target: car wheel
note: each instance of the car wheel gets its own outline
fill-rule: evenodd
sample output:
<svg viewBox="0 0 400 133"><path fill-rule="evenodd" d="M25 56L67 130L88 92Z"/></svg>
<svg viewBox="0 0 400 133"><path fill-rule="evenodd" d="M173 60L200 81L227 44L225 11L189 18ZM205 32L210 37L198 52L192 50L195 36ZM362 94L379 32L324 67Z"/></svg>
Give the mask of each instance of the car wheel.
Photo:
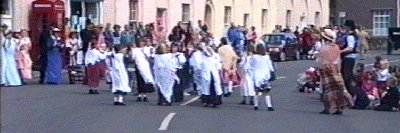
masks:
<svg viewBox="0 0 400 133"><path fill-rule="evenodd" d="M295 54L294 60L300 60L301 56L299 51L296 51Z"/></svg>
<svg viewBox="0 0 400 133"><path fill-rule="evenodd" d="M284 52L281 52L279 55L279 60L283 62L286 61L286 56Z"/></svg>

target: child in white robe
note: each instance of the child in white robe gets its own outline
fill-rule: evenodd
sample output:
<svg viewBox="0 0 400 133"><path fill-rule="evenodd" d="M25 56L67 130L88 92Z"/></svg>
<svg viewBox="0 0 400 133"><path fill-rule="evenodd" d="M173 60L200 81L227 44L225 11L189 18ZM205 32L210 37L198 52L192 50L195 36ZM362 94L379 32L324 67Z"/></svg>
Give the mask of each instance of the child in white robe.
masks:
<svg viewBox="0 0 400 133"><path fill-rule="evenodd" d="M120 45L116 45L115 48L116 53L112 55L111 56L111 64L112 93L115 94L114 101L114 105L123 106L125 105L123 99L124 99L124 95L127 95L127 93L131 92L131 89L129 85L129 80L127 72L125 67L124 60L124 53L126 52L126 48Z"/></svg>
<svg viewBox="0 0 400 133"><path fill-rule="evenodd" d="M167 47L163 44L157 48L156 53L154 60L154 64L153 68L154 72L154 80L157 87L159 91L158 92L159 99L158 101L158 105L165 105L170 106L172 102L173 89L175 82L175 81L179 82L179 78L177 77L176 72L177 67L175 61L172 54L167 52Z"/></svg>
<svg viewBox="0 0 400 133"><path fill-rule="evenodd" d="M132 58L135 62L136 69L135 71L137 79L138 95L137 102L148 102L147 95L147 93L152 93L155 91L154 86L154 81L152 69L149 61L149 57L146 54L149 52L145 52L148 50L143 46L145 45L144 41L141 41L138 45L138 47L131 49L131 56Z"/></svg>
<svg viewBox="0 0 400 133"><path fill-rule="evenodd" d="M241 75L241 80L242 78L241 85L241 94L243 97L243 99L241 103L239 104L246 104L248 100L250 105L254 105L254 97L256 92L255 91L253 79L253 74L251 70L250 63L253 53L252 52L253 50L249 48L247 54L243 54L242 58L241 56L241 61L239 64L239 75ZM250 44L249 46L251 46Z"/></svg>
<svg viewBox="0 0 400 133"><path fill-rule="evenodd" d="M265 98L267 108L268 106L268 111L274 111L274 109L272 105L272 100L270 95L269 94L270 90L271 90L269 86L268 88L269 81L271 77L271 72L275 71L274 70L271 59L270 58L266 51L266 48L262 45L257 45L255 54L253 56L250 61L250 64L251 70L253 74L253 79L255 86L256 91L257 93L254 98L254 110L258 110L258 102L259 104L258 96L264 96Z"/></svg>
<svg viewBox="0 0 400 133"><path fill-rule="evenodd" d="M222 104L222 98L221 96L223 92L222 91L220 75L220 73L222 69L222 64L219 55L212 50L212 48L208 47L204 49L203 56L203 60L200 65L202 71L200 72L202 73L201 78L202 89L201 91L202 95L201 97L203 104L204 108L210 105L212 105L212 107L218 107L216 106Z"/></svg>

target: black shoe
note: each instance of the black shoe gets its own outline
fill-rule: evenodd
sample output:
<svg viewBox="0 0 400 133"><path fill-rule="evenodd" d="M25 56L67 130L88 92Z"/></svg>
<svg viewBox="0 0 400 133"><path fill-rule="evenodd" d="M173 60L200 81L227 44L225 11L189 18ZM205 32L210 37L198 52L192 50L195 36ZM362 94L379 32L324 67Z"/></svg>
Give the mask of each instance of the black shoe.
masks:
<svg viewBox="0 0 400 133"><path fill-rule="evenodd" d="M327 110L324 110L318 113L322 114L329 114L331 113Z"/></svg>
<svg viewBox="0 0 400 133"><path fill-rule="evenodd" d="M98 90L93 90L94 95L95 94L99 94Z"/></svg>
<svg viewBox="0 0 400 133"><path fill-rule="evenodd" d="M250 101L250 104L248 105L254 105L254 101Z"/></svg>
<svg viewBox="0 0 400 133"><path fill-rule="evenodd" d="M143 102L148 102L148 101L147 97L144 97L143 100Z"/></svg>
<svg viewBox="0 0 400 133"><path fill-rule="evenodd" d="M240 102L241 105L245 105L246 103L246 101L244 100Z"/></svg>
<svg viewBox="0 0 400 133"><path fill-rule="evenodd" d="M95 94L94 90L90 89L89 90L89 94Z"/></svg>
<svg viewBox="0 0 400 133"><path fill-rule="evenodd" d="M227 92L229 93L224 94L224 97L229 97L231 94L231 92Z"/></svg>
<svg viewBox="0 0 400 133"><path fill-rule="evenodd" d="M125 106L126 104L122 102L118 102L118 105L121 106Z"/></svg>
<svg viewBox="0 0 400 133"><path fill-rule="evenodd" d="M118 102L114 102L114 105L118 105Z"/></svg>
<svg viewBox="0 0 400 133"><path fill-rule="evenodd" d="M168 102L164 105L167 106L172 106L172 103Z"/></svg>
<svg viewBox="0 0 400 133"><path fill-rule="evenodd" d="M268 107L268 111L275 111L273 107Z"/></svg>
<svg viewBox="0 0 400 133"><path fill-rule="evenodd" d="M258 106L254 106L253 110L254 108L254 110L258 110Z"/></svg>
<svg viewBox="0 0 400 133"><path fill-rule="evenodd" d="M217 108L217 105L216 104L212 104L212 108Z"/></svg>
<svg viewBox="0 0 400 133"><path fill-rule="evenodd" d="M337 115L342 115L344 113L342 111L338 110L334 113L332 114Z"/></svg>
<svg viewBox="0 0 400 133"><path fill-rule="evenodd" d="M157 103L158 106L162 106L163 104L160 102Z"/></svg>
<svg viewBox="0 0 400 133"><path fill-rule="evenodd" d="M137 97L136 103L137 102L142 102L142 98L141 97Z"/></svg>

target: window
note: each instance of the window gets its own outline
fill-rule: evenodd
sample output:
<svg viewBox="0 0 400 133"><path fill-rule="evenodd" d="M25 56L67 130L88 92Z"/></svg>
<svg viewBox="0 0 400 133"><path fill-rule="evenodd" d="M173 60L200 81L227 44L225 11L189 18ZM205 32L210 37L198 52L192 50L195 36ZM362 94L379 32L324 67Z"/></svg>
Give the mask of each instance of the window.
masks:
<svg viewBox="0 0 400 133"><path fill-rule="evenodd" d="M130 10L130 12L129 17L131 22L137 22L138 20L138 0L130 0L129 6Z"/></svg>
<svg viewBox="0 0 400 133"><path fill-rule="evenodd" d="M268 14L268 10L266 9L262 9L262 18L261 25L262 31L266 31L267 29Z"/></svg>
<svg viewBox="0 0 400 133"><path fill-rule="evenodd" d="M3 15L11 15L11 1L9 0L1 0L1 13L0 14Z"/></svg>
<svg viewBox="0 0 400 133"><path fill-rule="evenodd" d="M182 23L188 23L190 20L190 5L188 4L182 4Z"/></svg>
<svg viewBox="0 0 400 133"><path fill-rule="evenodd" d="M292 14L291 10L287 10L286 13L286 26L291 27Z"/></svg>
<svg viewBox="0 0 400 133"><path fill-rule="evenodd" d="M100 10L99 3L97 2L85 2L85 9L86 13L85 16L89 19L90 19L92 23L99 24L99 17L100 15L99 10L100 12L99 8Z"/></svg>
<svg viewBox="0 0 400 133"><path fill-rule="evenodd" d="M388 29L391 25L391 10L375 10L377 11L373 11L373 35L376 36L387 36L388 34Z"/></svg>
<svg viewBox="0 0 400 133"><path fill-rule="evenodd" d="M321 19L320 21L320 12L315 12L315 23L314 21L315 25L316 26L318 27L321 26L320 23Z"/></svg>
<svg viewBox="0 0 400 133"><path fill-rule="evenodd" d="M249 14L244 14L244 19L243 23L244 27L248 27L249 25Z"/></svg>
<svg viewBox="0 0 400 133"><path fill-rule="evenodd" d="M231 21L231 15L232 11L231 13L231 7L229 6L225 6L224 17L224 21L225 25L230 25Z"/></svg>

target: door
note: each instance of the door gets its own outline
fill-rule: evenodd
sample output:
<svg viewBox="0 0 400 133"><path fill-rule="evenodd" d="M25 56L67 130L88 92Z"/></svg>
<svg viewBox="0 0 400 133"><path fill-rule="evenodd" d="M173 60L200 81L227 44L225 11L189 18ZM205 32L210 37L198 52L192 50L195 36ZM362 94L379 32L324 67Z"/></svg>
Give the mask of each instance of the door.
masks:
<svg viewBox="0 0 400 133"><path fill-rule="evenodd" d="M167 20L166 22L167 18L167 9L163 8L157 8L157 17L156 15L157 25L155 26L162 27L165 29L168 29L166 28L167 26Z"/></svg>
<svg viewBox="0 0 400 133"><path fill-rule="evenodd" d="M210 5L206 5L205 12L205 16L204 21L205 19L205 23L207 26L209 31L211 32L212 30L212 9Z"/></svg>

